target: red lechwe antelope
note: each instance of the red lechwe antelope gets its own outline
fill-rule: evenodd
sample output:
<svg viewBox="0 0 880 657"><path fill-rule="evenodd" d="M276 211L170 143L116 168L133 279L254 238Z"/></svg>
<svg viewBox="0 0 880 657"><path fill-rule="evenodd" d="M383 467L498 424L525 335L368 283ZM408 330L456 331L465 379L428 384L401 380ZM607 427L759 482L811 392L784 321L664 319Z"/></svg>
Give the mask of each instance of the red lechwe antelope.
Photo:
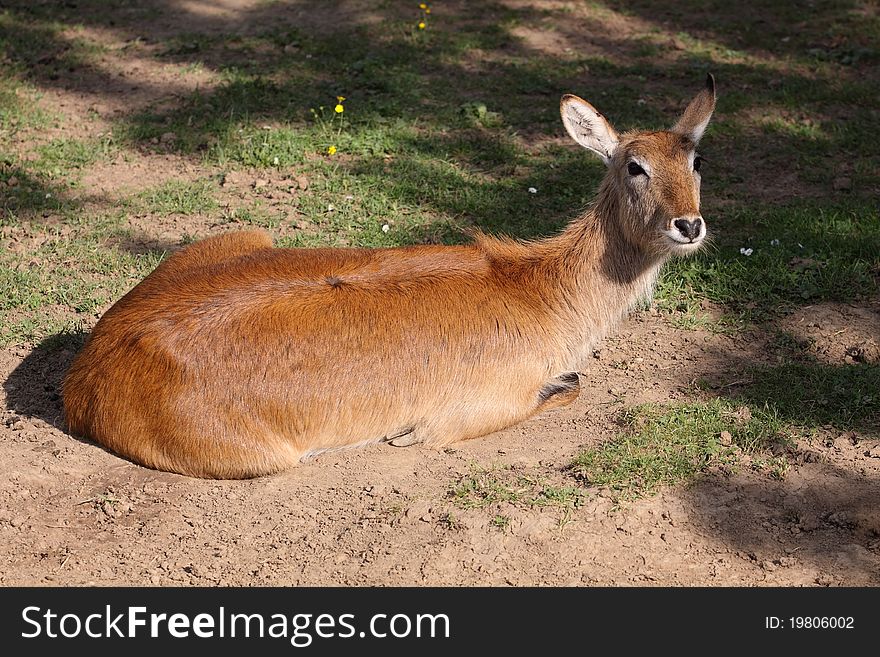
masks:
<svg viewBox="0 0 880 657"><path fill-rule="evenodd" d="M264 232L232 232L194 243L171 256L118 302L100 320L64 380L64 409L69 429L145 466L201 477L244 478L276 472L323 451L387 441L399 446L420 443L435 447L488 434L574 400L580 391L577 371L595 345L637 301L650 294L662 264L671 256L695 252L707 232L700 212L700 157L695 150L716 105L712 76L670 131L616 133L606 119L584 100L568 94L561 99L562 122L573 140L602 157L608 169L593 205L557 236L529 243L480 235L472 245L375 249L278 249Z"/></svg>

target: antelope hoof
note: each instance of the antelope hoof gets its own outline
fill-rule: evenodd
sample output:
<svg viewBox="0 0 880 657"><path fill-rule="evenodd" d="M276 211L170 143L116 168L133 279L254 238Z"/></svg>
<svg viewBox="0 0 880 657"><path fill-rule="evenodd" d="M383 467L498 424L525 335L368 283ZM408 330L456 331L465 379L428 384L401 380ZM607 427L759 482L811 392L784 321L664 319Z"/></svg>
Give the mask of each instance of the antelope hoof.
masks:
<svg viewBox="0 0 880 657"><path fill-rule="evenodd" d="M572 403L577 398L580 389L578 372L568 372L558 376L546 383L540 390L538 394L538 408L540 412Z"/></svg>
<svg viewBox="0 0 880 657"><path fill-rule="evenodd" d="M390 444L396 447L406 447L415 444L419 443L420 441L413 433L391 440Z"/></svg>
<svg viewBox="0 0 880 657"><path fill-rule="evenodd" d="M413 427L409 427L389 436L388 442L395 447L407 447L419 443L421 441L415 432Z"/></svg>

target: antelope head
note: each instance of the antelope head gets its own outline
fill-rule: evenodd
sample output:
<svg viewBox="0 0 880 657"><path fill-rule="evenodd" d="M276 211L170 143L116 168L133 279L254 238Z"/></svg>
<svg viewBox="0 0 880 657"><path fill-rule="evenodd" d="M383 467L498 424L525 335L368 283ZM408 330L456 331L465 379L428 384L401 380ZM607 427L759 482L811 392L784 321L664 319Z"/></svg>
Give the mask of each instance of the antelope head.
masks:
<svg viewBox="0 0 880 657"><path fill-rule="evenodd" d="M634 131L618 134L609 122L589 103L574 95L564 95L561 101L561 115L567 132L577 143L599 155L609 169L599 194L599 201L613 201L623 234L632 244L658 256L688 254L696 251L705 240L707 229L700 212L701 157L696 149L715 108L715 83L712 75L708 75L705 88L696 95L675 125L668 131Z"/></svg>

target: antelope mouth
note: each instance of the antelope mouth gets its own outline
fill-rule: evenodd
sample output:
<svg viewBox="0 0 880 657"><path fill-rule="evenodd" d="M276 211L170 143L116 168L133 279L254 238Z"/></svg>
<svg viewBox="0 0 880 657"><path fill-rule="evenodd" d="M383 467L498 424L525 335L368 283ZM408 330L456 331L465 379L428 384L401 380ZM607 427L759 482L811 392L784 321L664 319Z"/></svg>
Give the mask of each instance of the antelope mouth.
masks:
<svg viewBox="0 0 880 657"><path fill-rule="evenodd" d="M694 252L701 246L704 241L706 234L705 227L701 226L699 233L693 237L687 237L677 230L670 230L664 231L664 236L668 239L667 243L673 252L685 254Z"/></svg>

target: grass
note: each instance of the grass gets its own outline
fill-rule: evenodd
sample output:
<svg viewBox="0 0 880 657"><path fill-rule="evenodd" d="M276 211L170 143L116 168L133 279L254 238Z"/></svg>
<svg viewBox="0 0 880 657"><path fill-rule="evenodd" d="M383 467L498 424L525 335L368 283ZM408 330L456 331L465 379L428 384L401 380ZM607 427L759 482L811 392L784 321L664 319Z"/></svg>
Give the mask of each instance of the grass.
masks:
<svg viewBox="0 0 880 657"><path fill-rule="evenodd" d="M52 178L57 178L70 175L77 170L81 170L98 161L109 157L114 151L114 146L110 136L94 140L62 139L54 139L36 149L39 157L32 166L32 170Z"/></svg>
<svg viewBox="0 0 880 657"><path fill-rule="evenodd" d="M548 482L546 478L535 474L527 474L502 466L487 469L472 465L470 472L460 477L453 483L448 492L449 498L458 506L465 509L476 509L507 504L525 508L546 507L568 510L579 507L586 498L586 491L576 486L558 486ZM495 526L506 527L505 516L498 514Z"/></svg>
<svg viewBox="0 0 880 657"><path fill-rule="evenodd" d="M669 406L641 405L624 413L625 431L612 440L597 448L583 451L570 465L571 472L586 485L607 489L615 499L626 501L653 494L663 487L688 483L711 468L735 465L740 454L760 453L786 437L786 427L772 409L749 407L717 399L709 402Z"/></svg>
<svg viewBox="0 0 880 657"><path fill-rule="evenodd" d="M799 361L785 362L775 367L761 366L745 370L742 391L732 398L673 405L646 404L625 410L622 418L625 428L617 437L599 447L581 452L571 464L569 470L582 484L607 490L617 502L630 501L653 494L663 487L689 485L708 472L732 472L747 462L755 469L781 480L790 467L787 456L776 452L796 437L811 438L820 432L856 431L864 438L877 440L880 436L880 368L871 364L828 365L807 360L801 356ZM455 491L475 505L518 499L516 490L490 474L464 478ZM775 346L796 358L804 347L781 332Z"/></svg>
<svg viewBox="0 0 880 657"><path fill-rule="evenodd" d="M661 309L688 317L699 316L699 299L706 299L725 308L730 314L729 320L742 323L764 321L801 305L826 301L853 301L877 296L880 289L880 209L869 203L829 208L809 202L771 210L733 213L724 220L732 226L724 240L714 249L691 258L672 261L667 267L659 283L656 299ZM753 250L748 257L739 251L744 248Z"/></svg>
<svg viewBox="0 0 880 657"><path fill-rule="evenodd" d="M140 193L137 198L139 207L144 211L162 215L181 214L186 215L208 213L218 209L218 203L213 195L216 185L213 180L203 179L190 182L175 179Z"/></svg>
<svg viewBox="0 0 880 657"><path fill-rule="evenodd" d="M818 427L828 427L841 431L856 430L866 437L880 439L880 368L875 364L862 363L831 365L812 362L786 362L778 366L756 368L748 373L753 383L745 388L742 394L743 399L752 404L766 401L771 404L777 417L806 432Z"/></svg>
<svg viewBox="0 0 880 657"><path fill-rule="evenodd" d="M84 318L94 317L97 311L109 302L118 298L159 263L161 254L136 254L108 245L108 239L126 235L124 230L105 227L100 238L91 229L52 237L25 256L7 253L0 254L0 348L11 344L34 343L56 332L83 328Z"/></svg>

